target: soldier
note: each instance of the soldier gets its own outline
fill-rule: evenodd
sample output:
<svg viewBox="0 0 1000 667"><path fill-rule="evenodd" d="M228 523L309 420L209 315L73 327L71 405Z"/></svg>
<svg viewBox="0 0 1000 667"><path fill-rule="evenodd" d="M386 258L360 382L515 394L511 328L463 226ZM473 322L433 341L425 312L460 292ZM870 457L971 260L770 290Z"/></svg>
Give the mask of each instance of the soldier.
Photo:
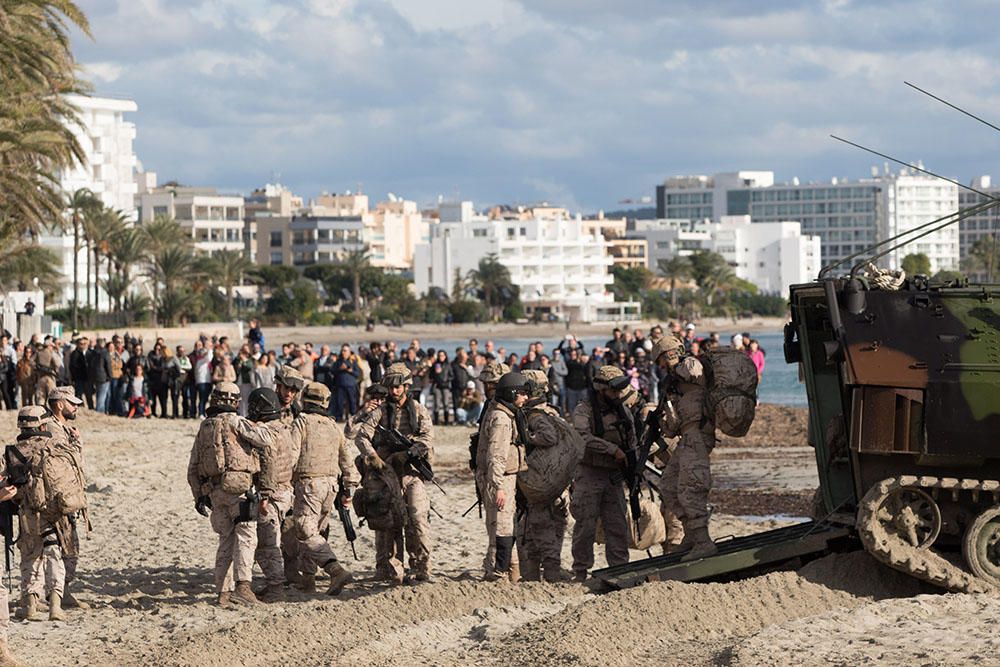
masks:
<svg viewBox="0 0 1000 667"><path fill-rule="evenodd" d="M260 491L260 509L257 519L257 544L255 558L265 576L266 586L254 592L263 602L276 602L284 600L285 565L282 550L283 530L286 516L292 508L293 494L292 482L294 470L299 458L299 441L293 438L291 428L281 422L282 412L281 401L277 393L269 388L263 387L252 390L247 399L248 420L266 425L274 436L273 443L265 449L261 458Z"/></svg>
<svg viewBox="0 0 1000 667"><path fill-rule="evenodd" d="M39 611L39 601L45 591L45 580L43 566L44 538L54 539L54 528L42 518L40 512L44 503L44 491L36 478L41 474L41 459L52 438L51 427L52 417L43 406L25 406L18 411L17 424L20 431L15 445L8 447L3 458L8 478L17 488L16 502L19 508L19 533L17 544L20 555L20 577L21 602L18 617L25 620L36 621L42 620Z"/></svg>
<svg viewBox="0 0 1000 667"><path fill-rule="evenodd" d="M275 390L280 398L281 406L280 421L290 428L292 421L299 411L298 396L304 385L303 375L296 369L290 366L285 365L279 367L276 374Z"/></svg>
<svg viewBox="0 0 1000 667"><path fill-rule="evenodd" d="M370 385L366 388L362 404L358 412L354 415L348 416L344 428L344 436L349 442L353 442L358 432L357 425L363 421L373 412L382 405L388 396L388 390L382 383Z"/></svg>
<svg viewBox="0 0 1000 667"><path fill-rule="evenodd" d="M709 517L708 498L711 486L710 455L715 443L715 424L705 413L703 405L706 382L703 366L697 358L686 354L682 342L669 335L657 343L653 351L657 364L668 374L664 392L676 410L676 424L660 422L665 434L673 436L680 435L680 441L663 474L664 483L662 489L665 508L682 521L684 540L674 549L678 552L689 551L681 560L689 561L713 555L718 551L708 532Z"/></svg>
<svg viewBox="0 0 1000 667"><path fill-rule="evenodd" d="M586 448L573 482L570 507L575 523L572 537L573 573L576 581L584 581L594 561L594 548L597 519L601 520L605 537L605 550L608 566L628 563L629 559L628 544L627 505L623 487L626 452L637 448L637 436L632 415L622 402L629 392L629 381L620 368L608 365L601 367L595 375L589 397L578 404L572 415L573 426L585 440Z"/></svg>
<svg viewBox="0 0 1000 667"><path fill-rule="evenodd" d="M306 575L305 590L315 590L314 574L316 567L321 567L332 579L326 594L337 596L353 576L339 562L326 538L320 534L321 525L326 522L338 493L343 504L349 508L353 492L360 480L354 461L354 447L347 442L339 425L328 414L331 392L324 384L314 382L307 385L302 394L302 411L293 423L292 436L300 453L294 473L293 529L299 545L300 560Z"/></svg>
<svg viewBox="0 0 1000 667"><path fill-rule="evenodd" d="M215 582L220 606L227 606L231 601L243 604L254 604L258 601L250 586L257 536L255 522L259 502L256 485L259 481L261 453L274 446L275 437L269 429L255 424L237 414L240 397L239 387L232 383L220 383L212 391L205 420L201 424L193 446L188 468L188 481L195 500L195 509L204 516L209 516L213 530L220 536L215 565ZM230 566L236 579L235 590L230 591L229 576Z"/></svg>
<svg viewBox="0 0 1000 667"><path fill-rule="evenodd" d="M480 450L478 444L482 438L482 433L494 399L497 384L502 376L510 372L510 367L506 364L495 361L490 361L484 367L479 376L484 388L485 400L480 416L477 433L470 438L470 468L474 474L477 493L477 499L481 504L486 496L485 486L482 482L483 476L476 471L481 469L485 470L485 459L480 469ZM494 570L496 549L495 535L491 533L489 542L483 563L484 573L484 579L492 579Z"/></svg>
<svg viewBox="0 0 1000 667"><path fill-rule="evenodd" d="M9 592L4 582L6 571L0 571L0 667L17 667L23 664L15 659L10 650L8 638L9 618ZM0 474L0 502L13 500L18 490L14 485L9 483L9 478Z"/></svg>
<svg viewBox="0 0 1000 667"><path fill-rule="evenodd" d="M489 413L484 422L478 454L477 469L478 483L483 492L482 496L486 512L486 528L489 541L495 543L495 561L489 578L493 580L506 579L517 581L520 575L514 535L515 499L517 473L526 468L524 447L517 421L519 411L527 400L529 392L527 379L520 373L508 372L497 382Z"/></svg>
<svg viewBox="0 0 1000 667"><path fill-rule="evenodd" d="M682 549L681 545L684 535L683 525L667 501L668 488L673 481L666 471L677 448L676 438L680 435L678 419L674 402L678 396L669 390L673 382L673 377L668 373L659 390L659 420L662 437L654 456L659 461L663 468L658 484L658 489L661 501L661 514L664 520L666 537L662 545L664 554L678 553ZM673 336L661 336L651 350L652 362L659 364L661 359L665 362L667 354L671 352L677 357L683 354L679 340ZM689 548L689 544L685 544L683 550Z"/></svg>
<svg viewBox="0 0 1000 667"><path fill-rule="evenodd" d="M553 502L540 503L527 502L522 523L522 536L518 541L522 576L527 581L538 581L541 575L548 583L562 582L561 557L562 545L567 525L569 498L568 490L564 489ZM549 387L546 372L539 370L527 370L522 372L530 385L530 395L524 406L526 429L524 438L527 448L558 446L561 436L553 421L562 419L559 411L548 403Z"/></svg>
<svg viewBox="0 0 1000 667"><path fill-rule="evenodd" d="M76 599L68 589L69 584L75 579L80 545L77 522L82 520L89 529L89 517L85 506L80 511L62 516L57 523L59 540L56 544L46 545L43 552L44 568L47 575L53 577L52 590L57 592L63 606L70 608L88 609L89 605ZM53 447L58 447L64 461L70 464L72 478L65 480L73 485L76 493L85 500L85 478L83 470L83 452L79 429L69 424L77 418L78 406L83 403L68 385L53 389L49 394L48 403L53 419L51 426ZM50 618L61 616L61 610L50 604Z"/></svg>
<svg viewBox="0 0 1000 667"><path fill-rule="evenodd" d="M43 343L38 346L35 366L36 374L35 405L46 406L49 393L56 387L59 374L62 365L60 356L57 351L51 336L46 336Z"/></svg>
<svg viewBox="0 0 1000 667"><path fill-rule="evenodd" d="M387 370L381 382L388 388L388 400L359 422L355 445L365 457L365 463L377 469L389 464L398 476L407 514L404 528L396 531L375 531L376 555L376 571L379 576L398 584L404 581L403 555L404 547L409 556L409 566L416 581L429 581L431 576L430 556L431 552L429 519L430 503L424 482L410 462L410 457L424 458L429 462L433 459L431 418L427 410L408 394L413 381L410 370L403 363L394 363ZM393 439L391 429L397 429L408 441L409 448Z"/></svg>

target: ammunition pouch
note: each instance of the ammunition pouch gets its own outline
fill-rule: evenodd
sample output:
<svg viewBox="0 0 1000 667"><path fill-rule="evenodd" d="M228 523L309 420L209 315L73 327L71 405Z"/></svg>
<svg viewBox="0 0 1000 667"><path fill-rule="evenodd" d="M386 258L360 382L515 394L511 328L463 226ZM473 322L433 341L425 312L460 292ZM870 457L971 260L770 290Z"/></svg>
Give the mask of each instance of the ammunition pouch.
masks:
<svg viewBox="0 0 1000 667"><path fill-rule="evenodd" d="M221 475L220 484L221 489L226 493L234 495L240 495L249 492L253 484L252 474L250 472L236 471L227 471Z"/></svg>

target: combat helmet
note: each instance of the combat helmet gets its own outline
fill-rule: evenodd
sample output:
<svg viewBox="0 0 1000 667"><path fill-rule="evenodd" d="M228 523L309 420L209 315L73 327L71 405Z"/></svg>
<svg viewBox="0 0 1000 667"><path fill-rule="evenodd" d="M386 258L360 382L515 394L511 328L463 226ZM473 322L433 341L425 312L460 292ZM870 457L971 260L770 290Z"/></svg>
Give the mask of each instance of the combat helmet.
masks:
<svg viewBox="0 0 1000 667"><path fill-rule="evenodd" d="M529 396L531 395L531 386L526 376L519 372L508 372L501 377L496 386L496 397L499 401L507 403L514 403L517 393L522 393Z"/></svg>
<svg viewBox="0 0 1000 667"><path fill-rule="evenodd" d="M283 365L277 369L276 376L276 382L295 391L301 391L305 383L305 381L300 371L291 366Z"/></svg>
<svg viewBox="0 0 1000 667"><path fill-rule="evenodd" d="M388 387L392 387L409 384L412 384L412 374L409 368L403 362L397 362L390 365L386 371L382 379L382 384Z"/></svg>
<svg viewBox="0 0 1000 667"><path fill-rule="evenodd" d="M506 364L495 360L487 363L480 373L479 378L484 384L489 383L496 383L506 374L511 372L511 368Z"/></svg>
<svg viewBox="0 0 1000 667"><path fill-rule="evenodd" d="M38 429L41 425L46 424L52 421L52 416L50 412L42 406L32 405L21 407L18 413L17 418L17 427L20 429Z"/></svg>
<svg viewBox="0 0 1000 667"><path fill-rule="evenodd" d="M528 381L530 388L530 398L541 398L547 395L549 388L548 377L544 371L535 369L521 371L521 373Z"/></svg>
<svg viewBox="0 0 1000 667"><path fill-rule="evenodd" d="M239 388L235 383L229 382L220 382L214 386L209 399L209 405L212 407L218 407L222 406L234 408L239 404L241 396Z"/></svg>
<svg viewBox="0 0 1000 667"><path fill-rule="evenodd" d="M281 401L276 392L272 389L265 387L260 387L252 391L249 395L247 401L247 415L250 420L260 422L267 422L272 421L280 417L281 413Z"/></svg>
<svg viewBox="0 0 1000 667"><path fill-rule="evenodd" d="M650 356L653 363L657 363L660 357L664 354L676 353L677 359L685 353L685 347L683 341L672 335L667 335L658 339L652 348Z"/></svg>
<svg viewBox="0 0 1000 667"><path fill-rule="evenodd" d="M324 384L317 382L312 382L306 385L302 393L301 399L304 411L312 411L307 408L318 408L321 413L325 412L329 405L331 394L329 388Z"/></svg>
<svg viewBox="0 0 1000 667"><path fill-rule="evenodd" d="M599 390L604 389L608 389L619 392L624 392L630 386L630 380L618 366L608 365L603 365L597 372L594 377L593 382L594 388Z"/></svg>

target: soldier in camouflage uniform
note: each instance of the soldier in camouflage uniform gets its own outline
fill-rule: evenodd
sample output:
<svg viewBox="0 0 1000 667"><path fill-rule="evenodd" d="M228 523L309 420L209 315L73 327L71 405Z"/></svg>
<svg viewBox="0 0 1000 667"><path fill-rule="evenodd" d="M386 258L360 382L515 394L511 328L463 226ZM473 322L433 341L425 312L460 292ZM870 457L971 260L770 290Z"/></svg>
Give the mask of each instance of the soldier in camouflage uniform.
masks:
<svg viewBox="0 0 1000 667"><path fill-rule="evenodd" d="M64 620L60 607L87 609L89 605L76 599L68 589L69 584L74 581L77 568L80 545L77 522L83 521L88 526L89 520L86 508L77 512L61 517L55 524L57 540L53 543L46 543L43 552L44 568L47 579L51 580L50 600L55 592L58 604L50 604L50 620ZM51 446L58 447L63 456L62 461L71 461L78 493L83 497L85 493L85 479L83 469L83 452L79 429L69 423L76 419L78 406L83 403L69 386L62 386L49 392L48 403L53 419L50 426L53 437Z"/></svg>
<svg viewBox="0 0 1000 667"><path fill-rule="evenodd" d="M541 575L548 582L562 582L561 558L562 546L568 521L569 493L565 488L555 500L547 503L527 503L521 526L522 535L518 540L522 576L527 581L538 581ZM539 370L526 370L521 373L528 379L531 394L524 407L526 427L524 439L528 448L551 447L559 444L561 435L553 423L552 419L562 419L559 411L548 403L549 387L546 372Z"/></svg>
<svg viewBox="0 0 1000 667"><path fill-rule="evenodd" d="M584 455L573 482L570 507L575 523L572 537L573 571L575 579L583 582L594 561L594 548L597 520L601 520L605 538L606 560L611 567L629 562L629 532L627 522L627 505L624 490L624 469L627 451L635 449L638 445L634 419L622 402L629 392L629 383L621 369L608 365L601 367L595 375L589 397L578 404L572 415L572 424L586 442Z"/></svg>
<svg viewBox="0 0 1000 667"><path fill-rule="evenodd" d="M6 571L0 570L0 667L16 667L22 664L14 658L9 648L8 634L9 624L9 592L5 584L6 576ZM6 476L6 469L2 466L4 461L0 460L0 502L5 502L14 499L18 489L11 484Z"/></svg>
<svg viewBox="0 0 1000 667"><path fill-rule="evenodd" d="M239 387L232 383L220 383L212 390L206 419L201 422L192 450L187 475L197 511L210 519L212 527L219 536L215 567L215 580L219 604L226 607L231 601L248 604L258 602L250 586L257 539L255 520L257 500L249 496L261 471L260 456L274 446L274 434L269 430L237 415L240 398ZM235 576L235 591L230 591L230 568Z"/></svg>
<svg viewBox="0 0 1000 667"><path fill-rule="evenodd" d="M58 375L62 366L62 361L51 336L46 336L44 343L38 345L35 363L36 384L35 389L35 404L42 406L47 405L49 393L56 388Z"/></svg>
<svg viewBox="0 0 1000 667"><path fill-rule="evenodd" d="M431 550L429 517L430 503L424 481L408 461L409 455L423 457L432 463L433 456L432 441L433 437L431 417L425 408L408 395L413 380L410 370L402 363L394 363L387 370L382 380L389 393L388 400L357 424L356 446L365 458L366 465L379 469L386 465L391 466L398 476L407 512L404 528L393 531L375 531L376 571L381 578L400 584L404 579L404 547L409 556L409 567L417 581L429 581L431 576ZM395 427L410 443L408 450L395 443L385 430Z"/></svg>
<svg viewBox="0 0 1000 667"><path fill-rule="evenodd" d="M703 366L697 358L684 354L683 343L669 336L658 342L654 350L656 363L670 374L666 392L674 407L676 415L671 424L660 420L664 435L671 437L680 436L680 440L663 474L663 499L668 512L677 516L683 525L684 539L674 550L688 552L682 560L694 560L712 555L718 551L708 532L709 513L708 498L711 487L710 455L715 443L715 425L705 413L704 406L706 383Z"/></svg>
<svg viewBox="0 0 1000 667"><path fill-rule="evenodd" d="M357 425L366 419L373 412L383 404L388 396L388 389L380 383L371 385L366 388L363 401L361 406L356 414L348 416L344 428L344 435L347 440L352 443L358 432Z"/></svg>
<svg viewBox="0 0 1000 667"><path fill-rule="evenodd" d="M349 508L352 495L360 480L354 461L354 447L346 440L340 427L328 414L330 391L324 384L314 382L307 385L302 394L302 411L292 424L292 438L300 452L294 473L293 529L299 545L300 568L305 574L304 589L315 590L314 574L316 567L321 567L332 578L327 594L336 596L351 579L351 574L339 563L328 542L320 533L320 525L327 517L333 506L336 495L341 492L341 502ZM342 488L338 492L338 481Z"/></svg>
<svg viewBox="0 0 1000 667"><path fill-rule="evenodd" d="M282 365L276 370L275 389L280 401L280 418L270 426L284 432L290 437L293 421L300 411L299 395L304 387L305 381L299 370L289 365ZM282 526L281 537L281 547L284 575L286 580L299 586L307 586L307 580L297 568L300 561L299 545L290 521L285 521Z"/></svg>
<svg viewBox="0 0 1000 667"><path fill-rule="evenodd" d="M478 452L477 475L483 499L488 540L495 545L495 561L489 578L519 580L519 560L515 549L514 523L517 472L526 469L523 436L518 427L518 414L528 397L529 390L526 378L518 372L504 374L497 384L488 415L484 420Z"/></svg>
<svg viewBox="0 0 1000 667"><path fill-rule="evenodd" d="M286 516L292 508L293 494L292 482L294 469L298 462L300 441L293 437L291 428L281 422L281 404L278 394L273 390L262 387L252 391L247 399L248 419L266 426L274 436L273 442L265 451L261 461L260 488L260 511L257 518L257 544L255 559L265 576L266 586L255 593L264 602L276 602L284 599L285 570L282 549L282 532L286 522Z"/></svg>
<svg viewBox="0 0 1000 667"><path fill-rule="evenodd" d="M480 464L480 453L482 449L477 445L482 439L483 431L489 412L493 405L496 387L498 382L502 376L510 372L510 367L506 364L496 361L490 361L484 367L479 376L479 380L483 383L485 398L485 402L479 418L478 432L473 436L474 442L470 459L470 467L474 474L478 497L485 500L486 496L486 491L483 479L484 475L477 471L486 469ZM496 553L495 535L491 533L483 564L484 578L490 580L493 576Z"/></svg>
<svg viewBox="0 0 1000 667"><path fill-rule="evenodd" d="M660 507L665 527L665 539L662 544L663 554L678 553L682 548L687 549L689 545L681 546L684 535L683 524L674 512L674 507L668 504L667 499L672 482L667 470L677 447L676 439L680 434L675 402L677 395L669 391L674 376L668 375L667 381L662 383L659 394L660 426L662 437L657 449L653 455L662 467L662 472L657 486L661 500ZM658 339L651 351L652 363L665 363L667 353L679 358L684 352L683 343L674 336L670 335Z"/></svg>
<svg viewBox="0 0 1000 667"><path fill-rule="evenodd" d="M20 478L16 500L19 510L18 516L19 526L17 544L20 555L20 579L21 601L18 618L34 621L42 620L39 610L39 603L45 592L45 581L43 565L44 540L55 536L55 528L42 518L40 512L44 497L44 490L40 495L34 492L40 490L35 481L28 483L29 475L33 478L41 475L41 461L43 450L48 447L52 440L51 416L43 406L25 406L18 411L17 425L20 430L15 446L17 455L9 448L4 457L6 471L13 478Z"/></svg>

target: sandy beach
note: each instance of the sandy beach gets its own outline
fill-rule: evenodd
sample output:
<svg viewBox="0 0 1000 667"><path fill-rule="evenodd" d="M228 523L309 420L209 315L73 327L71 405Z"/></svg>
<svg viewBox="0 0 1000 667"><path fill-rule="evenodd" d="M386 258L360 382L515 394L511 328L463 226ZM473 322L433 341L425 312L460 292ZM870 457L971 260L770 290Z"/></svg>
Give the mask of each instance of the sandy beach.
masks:
<svg viewBox="0 0 1000 667"><path fill-rule="evenodd" d="M69 610L67 623L11 622L11 643L18 656L34 665L514 665L601 665L964 664L996 655L1000 642L993 630L1000 619L1000 599L985 595L946 595L877 564L863 552L833 555L799 568L729 583L707 584L656 583L609 594L584 585L486 583L478 580L486 534L474 511L465 518L458 516L475 501L471 475L466 468L468 428L437 428L436 443L439 475L448 495L431 488L432 503L445 519L432 518L434 583L394 588L372 582L374 550L371 530L360 528L355 562L338 523L330 534L334 549L360 579L338 598L290 592L288 602L229 611L213 605L212 568L216 540L207 520L196 513L184 478L188 455L198 422L152 419L131 421L86 413L78 421L84 437L94 533L83 540L77 592L94 607L87 611ZM716 482L712 531L715 536L747 534L787 524L806 513L816 481L810 449L805 442L805 411L764 405L748 438L721 443L713 457ZM3 413L0 431L8 440L15 434L13 413ZM564 568L570 565L568 538L564 550ZM597 567L605 563L599 546Z"/></svg>

